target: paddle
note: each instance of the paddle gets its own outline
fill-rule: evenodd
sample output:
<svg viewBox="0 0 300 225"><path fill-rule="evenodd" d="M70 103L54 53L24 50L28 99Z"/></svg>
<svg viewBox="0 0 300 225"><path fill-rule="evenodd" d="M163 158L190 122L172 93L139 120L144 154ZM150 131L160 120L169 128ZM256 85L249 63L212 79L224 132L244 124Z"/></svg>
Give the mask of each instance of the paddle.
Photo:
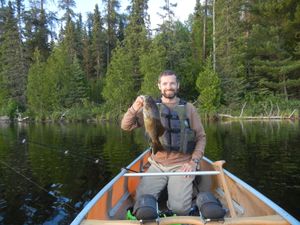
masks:
<svg viewBox="0 0 300 225"><path fill-rule="evenodd" d="M221 173L218 171L195 171L193 172L168 172L150 173L125 173L124 176L131 177L138 177L155 176L191 176L196 175L194 176L205 175L217 175Z"/></svg>
<svg viewBox="0 0 300 225"><path fill-rule="evenodd" d="M225 198L227 202L229 209L230 214L233 218L237 216L235 211L234 208L230 192L228 187L227 184L223 169L223 164L226 162L223 160L219 161L217 161L213 163L213 166L220 172L220 176L219 177L221 181L221 183L223 187L225 195Z"/></svg>

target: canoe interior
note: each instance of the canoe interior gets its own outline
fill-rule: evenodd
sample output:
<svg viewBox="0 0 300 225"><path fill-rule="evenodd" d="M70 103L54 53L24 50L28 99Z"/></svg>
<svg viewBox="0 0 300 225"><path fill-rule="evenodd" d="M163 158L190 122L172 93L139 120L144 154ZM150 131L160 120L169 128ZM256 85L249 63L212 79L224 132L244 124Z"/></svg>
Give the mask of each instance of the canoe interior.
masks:
<svg viewBox="0 0 300 225"><path fill-rule="evenodd" d="M114 220L125 220L127 209L134 205L135 191L140 181L140 177L127 177L121 176L111 187L110 186L88 212L82 224L87 224L87 221L93 221L97 224L96 222ZM240 219L242 218L246 219L251 217L256 218L268 218L273 216L280 217L274 210L261 200L232 179L228 176L224 176L228 187L236 215L235 217ZM229 209L225 196L223 185L219 175L208 175L199 177L200 181L198 184L196 189L200 191L211 191L221 202L225 208ZM137 171L146 171L148 167L148 161L149 153L142 158L135 162L130 168L131 169ZM201 170L207 171L216 170L216 167L206 160L201 160ZM228 211L224 219L232 219L229 210ZM286 221L282 219L283 223L277 223L280 224L288 224ZM161 203L160 209L163 207ZM265 224L270 224L266 222Z"/></svg>

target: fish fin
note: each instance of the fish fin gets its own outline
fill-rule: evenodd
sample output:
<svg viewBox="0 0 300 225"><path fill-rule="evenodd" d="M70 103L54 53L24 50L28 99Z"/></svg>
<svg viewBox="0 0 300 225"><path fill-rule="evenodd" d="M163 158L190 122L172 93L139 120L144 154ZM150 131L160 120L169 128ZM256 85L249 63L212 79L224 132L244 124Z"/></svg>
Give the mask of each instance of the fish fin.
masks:
<svg viewBox="0 0 300 225"><path fill-rule="evenodd" d="M155 154L159 151L163 150L163 148L162 144L158 141L157 142L153 142L152 145L152 153Z"/></svg>
<svg viewBox="0 0 300 225"><path fill-rule="evenodd" d="M157 127L158 129L158 135L159 137L163 135L165 131L165 129L161 123L160 120Z"/></svg>

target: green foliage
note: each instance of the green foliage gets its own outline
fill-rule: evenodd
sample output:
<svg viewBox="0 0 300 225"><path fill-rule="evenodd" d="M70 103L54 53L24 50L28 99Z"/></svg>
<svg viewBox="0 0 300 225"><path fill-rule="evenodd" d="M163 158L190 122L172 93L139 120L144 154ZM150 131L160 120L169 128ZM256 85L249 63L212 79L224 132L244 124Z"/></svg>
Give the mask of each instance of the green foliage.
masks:
<svg viewBox="0 0 300 225"><path fill-rule="evenodd" d="M156 98L160 96L160 92L157 86L158 76L165 68L166 60L164 49L156 43L154 41L153 43L150 47L150 51L149 52L144 54L141 58L141 71L144 76L144 78L141 89L141 94L144 94L149 95Z"/></svg>
<svg viewBox="0 0 300 225"><path fill-rule="evenodd" d="M260 91L267 91L275 95L282 95L286 99L295 96L295 89L299 89L299 80L300 62L298 57L297 59L297 41L295 41L296 34L296 27L299 23L296 18L300 11L299 7L294 7L298 4L290 2L289 4L282 3L278 3L274 1L269 1L267 2L259 2L252 5L253 8L255 24L253 24L249 38L248 58L252 68L250 71L250 78L251 86ZM278 18L278 11L282 15L280 20Z"/></svg>
<svg viewBox="0 0 300 225"><path fill-rule="evenodd" d="M0 73L1 80L1 84L6 90L9 98L13 98L20 106L25 106L26 101L25 96L27 73L27 69L25 64L25 60L23 54L23 45L20 39L20 34L18 29L17 20L14 15L14 10L11 2L9 2L8 8L4 12L4 22L1 30L0 31L1 35L0 56L0 66L1 70Z"/></svg>
<svg viewBox="0 0 300 225"><path fill-rule="evenodd" d="M37 114L42 115L46 114L48 102L46 102L46 97L47 93L45 93L45 89L47 85L45 81L45 70L46 64L41 61L41 57L40 52L37 48L34 54L34 62L30 68L28 76L27 92L28 106L29 107L31 111Z"/></svg>
<svg viewBox="0 0 300 225"><path fill-rule="evenodd" d="M134 80L132 74L133 69L133 65L131 60L125 49L119 46L114 52L113 55L112 60L108 69L108 72L106 77L105 84L103 91L103 96L109 108L110 112L114 112L115 115L119 115L124 112L124 111L132 102L137 93L134 92Z"/></svg>
<svg viewBox="0 0 300 225"><path fill-rule="evenodd" d="M225 1L227 0L216 1L216 26L216 72L220 75L222 94L222 103L228 106L233 103L240 101L243 96L243 93L247 85L246 75L245 52L247 37L247 25L244 17L247 9L247 1L242 0Z"/></svg>
<svg viewBox="0 0 300 225"><path fill-rule="evenodd" d="M18 109L18 104L15 100L11 99L7 99L9 100L6 100L5 105L0 106L0 116L7 116L11 118L14 118L16 115L16 113Z"/></svg>
<svg viewBox="0 0 300 225"><path fill-rule="evenodd" d="M107 118L120 116L132 102L138 94L148 94L156 97L160 95L157 86L157 77L163 70L170 69L178 73L180 84L179 96L192 102L198 99L205 114L218 111L233 113L239 115L242 107L245 103L244 115L266 115L266 111L276 115L278 107L281 113L286 115L298 108L300 93L300 37L299 33L300 19L300 2L295 0L279 1L273 0L263 1L231 0L205 1L203 5L197 0L194 13L185 24L175 20L173 9L174 5L166 1L162 13L162 21L154 36L150 35L148 16L148 2L143 0L132 0L127 15L118 15L117 10L120 2L116 0L104 0L105 9L102 17L97 4L93 13L89 13L87 21L83 22L80 14L77 18L74 12L75 1L59 0L59 7L65 11L58 42L54 42L56 35L53 30L55 21L53 12L44 9L44 1L39 4L31 3L27 11L22 9L22 1L1 3L0 14L0 114L13 116L15 109L26 109L30 116L40 119L64 119L75 121L85 118ZM216 45L215 74L210 63L204 61L213 51L213 40ZM215 1L215 35L212 34L213 26L212 5Z"/></svg>
<svg viewBox="0 0 300 225"><path fill-rule="evenodd" d="M71 73L70 72L70 68L71 62L68 56L66 48L62 44L54 49L53 53L52 53L47 61L45 72L45 78L46 86L44 92L48 94L44 95L45 101L48 105L47 110L49 112L55 111L61 108L66 106L65 102L69 92L70 88L70 83L71 79L70 77Z"/></svg>
<svg viewBox="0 0 300 225"><path fill-rule="evenodd" d="M99 77L101 78L97 78L91 79L87 82L89 82L89 88L90 94L89 92L90 100L93 102L99 104L104 102L103 95L102 97L102 93L104 86L104 82L105 78Z"/></svg>
<svg viewBox="0 0 300 225"><path fill-rule="evenodd" d="M99 78L104 75L105 71L106 62L105 61L105 45L104 47L105 41L105 35L103 31L103 24L99 9L97 3L94 10L93 19L93 24L94 24L92 32L91 51L92 57L92 61L94 65L94 76L98 78Z"/></svg>
<svg viewBox="0 0 300 225"><path fill-rule="evenodd" d="M200 94L198 98L200 105L201 110L208 113L211 112L215 112L218 108L220 104L220 81L218 76L213 70L210 58L209 57L204 68L204 71L199 73L196 83L197 88Z"/></svg>
<svg viewBox="0 0 300 225"><path fill-rule="evenodd" d="M144 53L148 51L148 49L150 42L147 37L148 33L145 25L146 11L148 7L146 1L142 0L133 0L132 3L131 13L129 17L129 23L125 31L125 37L123 43L132 65L132 69L131 74L134 80L134 86L133 91L137 93L141 90L142 77L143 79L142 74L140 70L140 58Z"/></svg>
<svg viewBox="0 0 300 225"><path fill-rule="evenodd" d="M79 62L77 58L75 58L72 63L71 66L71 75L70 88L66 101L66 105L70 107L71 106L75 104L82 104L83 102L88 100L88 94L89 92L86 77L79 64Z"/></svg>

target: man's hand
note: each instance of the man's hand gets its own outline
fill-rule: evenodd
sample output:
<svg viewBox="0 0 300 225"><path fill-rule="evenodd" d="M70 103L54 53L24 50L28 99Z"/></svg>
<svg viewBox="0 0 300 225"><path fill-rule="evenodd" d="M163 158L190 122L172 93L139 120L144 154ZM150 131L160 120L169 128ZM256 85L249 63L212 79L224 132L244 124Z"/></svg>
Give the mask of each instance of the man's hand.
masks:
<svg viewBox="0 0 300 225"><path fill-rule="evenodd" d="M138 96L135 101L132 105L133 110L137 112L138 111L143 107L144 99L143 100L142 96Z"/></svg>
<svg viewBox="0 0 300 225"><path fill-rule="evenodd" d="M179 170L179 171L184 172L192 172L196 171L197 167L197 164L195 162L191 161L187 163L184 163L180 169ZM191 176L187 176L185 177L189 177Z"/></svg>

